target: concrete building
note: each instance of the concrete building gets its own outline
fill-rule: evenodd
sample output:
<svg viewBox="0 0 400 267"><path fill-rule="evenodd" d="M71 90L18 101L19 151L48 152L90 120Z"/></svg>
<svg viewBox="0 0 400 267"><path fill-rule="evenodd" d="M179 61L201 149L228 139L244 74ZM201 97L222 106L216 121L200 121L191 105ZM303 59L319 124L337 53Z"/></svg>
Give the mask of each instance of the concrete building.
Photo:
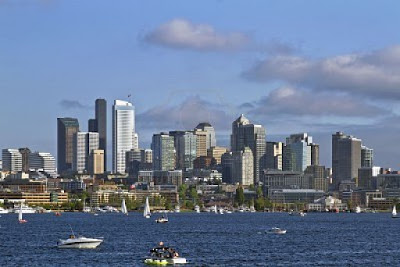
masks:
<svg viewBox="0 0 400 267"><path fill-rule="evenodd" d="M282 170L282 156L283 150L282 152L283 147L283 143L281 142L266 142L266 169L269 169Z"/></svg>
<svg viewBox="0 0 400 267"><path fill-rule="evenodd" d="M212 147L207 150L207 156L215 159L216 163L217 164L221 164L221 158L223 154L227 152L227 148L223 147L221 147L215 146L217 147Z"/></svg>
<svg viewBox="0 0 400 267"><path fill-rule="evenodd" d="M73 171L80 173L89 173L90 167L90 158L93 151L99 149L99 133L95 132L79 132L74 134L73 145L74 151L73 156Z"/></svg>
<svg viewBox="0 0 400 267"><path fill-rule="evenodd" d="M200 129L195 129L193 133L196 135L196 157L207 156L207 138L208 134L207 132Z"/></svg>
<svg viewBox="0 0 400 267"><path fill-rule="evenodd" d="M249 120L241 113L241 116L232 123L231 146L232 152L236 152L241 151L246 147L248 147L252 150L254 161L253 165L254 169L254 180L253 184L258 184L262 175L262 172L265 167L266 139L265 141L266 136L265 129L261 125L251 124Z"/></svg>
<svg viewBox="0 0 400 267"><path fill-rule="evenodd" d="M238 183L242 185L250 185L254 183L254 159L252 151L249 147L245 147L242 151L229 152L225 153L222 157L222 180L227 183L234 184Z"/></svg>
<svg viewBox="0 0 400 267"><path fill-rule="evenodd" d="M206 122L202 122L197 125L195 129L201 130L206 132L206 148L207 150L211 148L216 146L216 138L215 131L213 127L210 123Z"/></svg>
<svg viewBox="0 0 400 267"><path fill-rule="evenodd" d="M22 156L18 149L3 149L2 152L2 167L3 171L8 172L18 172L22 171Z"/></svg>
<svg viewBox="0 0 400 267"><path fill-rule="evenodd" d="M72 170L73 158L73 137L79 130L79 121L75 118L57 118L57 171L61 174Z"/></svg>
<svg viewBox="0 0 400 267"><path fill-rule="evenodd" d="M314 143L312 143L310 144L311 148L311 165L319 165L319 145Z"/></svg>
<svg viewBox="0 0 400 267"><path fill-rule="evenodd" d="M95 149L90 153L89 166L89 173L92 175L99 175L104 173L105 171L105 159L104 150L100 149Z"/></svg>
<svg viewBox="0 0 400 267"><path fill-rule="evenodd" d="M365 146L361 146L361 167L372 168L373 166L373 149L371 149Z"/></svg>
<svg viewBox="0 0 400 267"><path fill-rule="evenodd" d="M175 166L176 154L174 142L174 137L169 135L168 133L162 133L158 134L154 134L152 138L152 142L151 146L153 153L153 170L158 170L165 171L174 170Z"/></svg>
<svg viewBox="0 0 400 267"><path fill-rule="evenodd" d="M95 119L89 119L88 126L89 132L95 132L99 133L99 149L104 151L104 169L106 172L107 160L107 107L107 103L105 99L96 99L95 104Z"/></svg>
<svg viewBox="0 0 400 267"><path fill-rule="evenodd" d="M273 190L278 189L309 189L310 187L308 181L304 179L302 172L286 171L272 170L266 169L268 170L264 170L262 178L263 184L264 194L269 196Z"/></svg>
<svg viewBox="0 0 400 267"><path fill-rule="evenodd" d="M356 180L358 175L358 170L361 166L361 140L356 138L352 136L348 136L341 132L337 132L332 135L332 170L333 174L332 181L336 189L337 189L341 181L348 180Z"/></svg>
<svg viewBox="0 0 400 267"><path fill-rule="evenodd" d="M327 192L328 191L329 179L330 178L326 177L326 173L325 166L313 165L307 167L304 173L304 179L308 180L307 182L312 189L321 190L325 192Z"/></svg>
<svg viewBox="0 0 400 267"><path fill-rule="evenodd" d="M150 149L142 149L140 150L141 152L141 162L146 163L152 163L153 161L153 157L152 150Z"/></svg>
<svg viewBox="0 0 400 267"><path fill-rule="evenodd" d="M271 191L269 197L273 202L282 203L300 203L298 202L307 203L313 203L314 201L319 199L324 196L325 192L321 191L322 190L308 189L276 189Z"/></svg>
<svg viewBox="0 0 400 267"><path fill-rule="evenodd" d="M135 147L135 115L134 106L129 102L121 100L115 100L113 107L113 115L112 113L113 125L112 135L113 143L113 173L119 173L124 174L126 169L125 162L126 164L126 152L132 149L138 147Z"/></svg>
<svg viewBox="0 0 400 267"><path fill-rule="evenodd" d="M182 170L189 169L193 169L193 163L197 156L197 136L193 132L185 131L174 131L170 132L170 136L174 136L174 140L176 155L176 168Z"/></svg>
<svg viewBox="0 0 400 267"><path fill-rule="evenodd" d="M40 171L42 171L52 178L56 178L57 177L56 164L55 158L49 153L43 152L33 152L35 153L30 153L29 158L29 170Z"/></svg>
<svg viewBox="0 0 400 267"><path fill-rule="evenodd" d="M22 158L22 171L25 172L29 172L30 165L29 160L30 155L31 151L29 148L20 148L18 149L21 154Z"/></svg>

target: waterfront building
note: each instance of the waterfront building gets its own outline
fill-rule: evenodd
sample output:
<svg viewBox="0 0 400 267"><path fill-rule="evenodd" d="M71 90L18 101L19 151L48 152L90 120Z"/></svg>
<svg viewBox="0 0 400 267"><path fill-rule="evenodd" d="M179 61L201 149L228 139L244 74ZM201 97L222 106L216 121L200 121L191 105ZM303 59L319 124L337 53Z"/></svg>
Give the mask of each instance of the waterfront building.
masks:
<svg viewBox="0 0 400 267"><path fill-rule="evenodd" d="M99 149L99 133L93 132L78 132L74 134L73 143L73 171L80 173L89 173L90 167L90 158L93 151Z"/></svg>
<svg viewBox="0 0 400 267"><path fill-rule="evenodd" d="M361 140L356 138L352 136L348 136L341 132L337 132L332 135L332 176L333 174L332 181L336 189L337 189L340 183L345 180L356 180L358 175L358 170L361 166Z"/></svg>
<svg viewBox="0 0 400 267"><path fill-rule="evenodd" d="M73 139L74 135L79 131L79 121L75 118L57 118L57 172L62 173L67 172L72 170L73 158Z"/></svg>
<svg viewBox="0 0 400 267"><path fill-rule="evenodd" d="M195 129L201 130L206 132L206 148L207 150L211 148L216 146L216 138L215 131L213 127L210 123L206 122L202 122L197 125Z"/></svg>
<svg viewBox="0 0 400 267"><path fill-rule="evenodd" d="M105 159L104 150L100 149L95 149L90 153L90 157L89 162L90 163L89 168L89 173L92 175L99 175L104 173L105 171Z"/></svg>
<svg viewBox="0 0 400 267"><path fill-rule="evenodd" d="M361 167L372 168L373 166L373 149L367 147L362 145L361 148Z"/></svg>
<svg viewBox="0 0 400 267"><path fill-rule="evenodd" d="M134 106L129 102L121 100L114 100L112 119L113 117L113 128L112 132L113 146L113 165L112 163L114 173L125 173L126 167L125 165L126 161L126 152L136 147L134 144L135 140L135 119Z"/></svg>
<svg viewBox="0 0 400 267"><path fill-rule="evenodd" d="M6 172L18 172L22 171L22 156L18 149L3 149L2 152L2 170Z"/></svg>
<svg viewBox="0 0 400 267"><path fill-rule="evenodd" d="M281 142L266 142L266 169L269 169L282 170L282 155L283 143Z"/></svg>
<svg viewBox="0 0 400 267"><path fill-rule="evenodd" d="M314 201L319 199L324 196L325 192L321 190L309 189L274 189L276 190L271 190L269 197L273 202L282 203L313 203Z"/></svg>
<svg viewBox="0 0 400 267"><path fill-rule="evenodd" d="M29 159L31 151L29 148L19 148L19 152L21 153L22 159L22 171L25 172L29 172L30 162L29 164Z"/></svg>
<svg viewBox="0 0 400 267"><path fill-rule="evenodd" d="M56 178L57 177L56 164L55 158L49 153L45 152L33 152L35 153L30 153L29 158L29 170L40 171L42 171L50 177L52 178Z"/></svg>
<svg viewBox="0 0 400 267"><path fill-rule="evenodd" d="M207 150L207 156L215 159L216 164L221 164L221 158L223 154L227 152L227 148L223 147L215 146L217 147L212 147Z"/></svg>
<svg viewBox="0 0 400 267"><path fill-rule="evenodd" d="M263 184L264 193L269 196L273 190L280 189L310 189L309 181L305 179L302 172L272 170L268 169L264 170L262 178Z"/></svg>
<svg viewBox="0 0 400 267"><path fill-rule="evenodd" d="M107 101L104 99L96 99L95 104L95 119L89 119L88 126L88 131L91 132L95 132L99 133L99 149L104 151L104 169L106 172L107 160Z"/></svg>
<svg viewBox="0 0 400 267"><path fill-rule="evenodd" d="M262 172L265 167L266 139L265 141L266 136L265 129L260 125L252 124L242 113L241 116L232 123L231 146L232 152L242 151L245 147L249 147L252 150L253 156L254 179L253 184L258 184L262 175Z"/></svg>
<svg viewBox="0 0 400 267"><path fill-rule="evenodd" d="M159 134L154 134L152 138L152 142L151 146L153 153L153 170L158 170L167 171L175 169L175 165L176 153L174 143L174 137L166 133L161 133Z"/></svg>
<svg viewBox="0 0 400 267"><path fill-rule="evenodd" d="M307 182L311 189L321 190L325 192L327 192L328 191L329 179L330 178L326 177L326 173L325 166L313 165L309 165L304 172L304 179L308 180Z"/></svg>

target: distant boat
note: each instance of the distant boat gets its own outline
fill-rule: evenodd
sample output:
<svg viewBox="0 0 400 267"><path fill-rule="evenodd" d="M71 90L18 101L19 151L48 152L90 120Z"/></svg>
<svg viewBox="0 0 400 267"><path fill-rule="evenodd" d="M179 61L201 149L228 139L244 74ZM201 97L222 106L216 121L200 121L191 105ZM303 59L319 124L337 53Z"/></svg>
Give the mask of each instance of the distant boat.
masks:
<svg viewBox="0 0 400 267"><path fill-rule="evenodd" d="M194 209L196 213L200 213L200 208L197 204L194 208Z"/></svg>
<svg viewBox="0 0 400 267"><path fill-rule="evenodd" d="M5 214L9 213L9 210L5 209L1 207L0 208L0 214Z"/></svg>
<svg viewBox="0 0 400 267"><path fill-rule="evenodd" d="M176 205L174 211L176 213L180 213L180 209L179 205Z"/></svg>
<svg viewBox="0 0 400 267"><path fill-rule="evenodd" d="M128 215L128 213L127 208L125 203L125 199L123 198L121 206L121 212L126 215Z"/></svg>
<svg viewBox="0 0 400 267"><path fill-rule="evenodd" d="M392 218L399 218L399 217L396 210L396 205L393 206L392 214Z"/></svg>
<svg viewBox="0 0 400 267"><path fill-rule="evenodd" d="M20 206L19 213L18 217L19 223L25 223L28 221L23 219L23 218L22 203Z"/></svg>
<svg viewBox="0 0 400 267"><path fill-rule="evenodd" d="M357 206L355 210L355 213L361 213L361 210L360 206Z"/></svg>
<svg viewBox="0 0 400 267"><path fill-rule="evenodd" d="M220 214L224 214L224 210L221 206L221 208L219 208L219 212Z"/></svg>
<svg viewBox="0 0 400 267"><path fill-rule="evenodd" d="M146 202L145 204L143 216L146 218L150 218L151 216L150 207L148 197L146 197Z"/></svg>
<svg viewBox="0 0 400 267"><path fill-rule="evenodd" d="M214 211L217 215L218 213L218 209L216 205L214 207Z"/></svg>
<svg viewBox="0 0 400 267"><path fill-rule="evenodd" d="M267 231L267 233L272 234L277 234L281 235L282 234L286 234L287 230L278 228L276 227L275 227L271 228L271 229Z"/></svg>
<svg viewBox="0 0 400 267"><path fill-rule="evenodd" d="M168 223L169 219L168 221L168 218L166 214L164 215L161 216L163 217L160 217L155 220L157 224L158 223Z"/></svg>
<svg viewBox="0 0 400 267"><path fill-rule="evenodd" d="M61 213L59 212L55 212L55 216L61 216Z"/></svg>

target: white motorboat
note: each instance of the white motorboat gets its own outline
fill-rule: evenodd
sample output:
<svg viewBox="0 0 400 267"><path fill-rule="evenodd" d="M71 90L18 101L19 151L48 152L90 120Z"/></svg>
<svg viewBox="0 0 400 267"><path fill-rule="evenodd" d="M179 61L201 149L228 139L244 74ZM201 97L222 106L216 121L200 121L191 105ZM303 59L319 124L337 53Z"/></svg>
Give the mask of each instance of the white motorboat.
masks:
<svg viewBox="0 0 400 267"><path fill-rule="evenodd" d="M287 230L278 228L279 227L275 227L271 228L271 229L267 231L267 233L272 234L286 234Z"/></svg>
<svg viewBox="0 0 400 267"><path fill-rule="evenodd" d="M146 258L144 261L145 264L152 265L169 265L182 264L186 264L187 262L186 258L180 257L177 251L174 249L170 247L165 247L163 243L164 242L160 242L158 247L153 248L150 252L150 257Z"/></svg>
<svg viewBox="0 0 400 267"><path fill-rule="evenodd" d="M69 238L64 240L60 239L57 245L58 248L67 248L88 249L93 249L99 246L103 241L103 239L97 238L88 238L81 236L77 237L74 235L70 235L70 237Z"/></svg>
<svg viewBox="0 0 400 267"><path fill-rule="evenodd" d="M219 208L219 212L220 214L224 214L224 210L221 206L221 208Z"/></svg>
<svg viewBox="0 0 400 267"><path fill-rule="evenodd" d="M186 258L178 257L174 257L176 258L166 258L168 259L160 258L149 258L145 259L144 263L150 265L169 265L182 264L186 264L187 262Z"/></svg>
<svg viewBox="0 0 400 267"><path fill-rule="evenodd" d="M146 218L150 218L151 216L150 207L148 197L146 197L146 200L144 210L143 216Z"/></svg>
<svg viewBox="0 0 400 267"><path fill-rule="evenodd" d="M176 205L174 211L176 213L180 213L180 209L179 205Z"/></svg>
<svg viewBox="0 0 400 267"><path fill-rule="evenodd" d="M357 206L355 210L355 213L361 213L361 210L360 206Z"/></svg>
<svg viewBox="0 0 400 267"><path fill-rule="evenodd" d="M0 214L5 214L9 213L9 210L5 209L1 207L0 208Z"/></svg>
<svg viewBox="0 0 400 267"><path fill-rule="evenodd" d="M22 208L22 213L27 214L31 214L36 213L36 210L28 206L21 204L19 208L15 208L14 211L14 213L19 213Z"/></svg>
<svg viewBox="0 0 400 267"><path fill-rule="evenodd" d="M293 211L289 212L289 215L292 216L300 216L302 217L307 216L305 215L307 214L302 211L298 212L298 211L293 212L295 211Z"/></svg>
<svg viewBox="0 0 400 267"><path fill-rule="evenodd" d="M250 209L251 214L252 213L256 212L255 208L253 207L255 206L251 206Z"/></svg>
<svg viewBox="0 0 400 267"><path fill-rule="evenodd" d="M197 204L194 208L194 209L196 213L200 213L200 208Z"/></svg>
<svg viewBox="0 0 400 267"><path fill-rule="evenodd" d="M122 200L121 208L121 212L126 215L128 215L128 213L127 208L125 203L125 199Z"/></svg>
<svg viewBox="0 0 400 267"><path fill-rule="evenodd" d="M163 216L158 218L155 220L157 224L158 223L168 223L169 219L168 221L168 218L166 214L164 215Z"/></svg>
<svg viewBox="0 0 400 267"><path fill-rule="evenodd" d="M392 214L392 218L399 218L399 217L396 210L396 205L393 206Z"/></svg>

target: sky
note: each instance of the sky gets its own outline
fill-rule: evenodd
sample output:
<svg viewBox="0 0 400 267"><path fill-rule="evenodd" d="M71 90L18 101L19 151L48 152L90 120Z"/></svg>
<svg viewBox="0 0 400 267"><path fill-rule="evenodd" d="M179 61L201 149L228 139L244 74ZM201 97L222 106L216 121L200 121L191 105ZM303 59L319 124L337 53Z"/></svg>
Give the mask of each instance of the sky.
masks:
<svg viewBox="0 0 400 267"><path fill-rule="evenodd" d="M400 109L397 104L400 98L400 1L306 1L286 0L274 1L258 0L181 1L27 0L0 0L0 148L29 147L33 150L49 152L56 156L56 117L78 117L81 131L87 131L87 119L94 117L94 100L99 97L107 99L109 114L114 99L126 100L129 93L136 110L136 128L142 148L149 148L152 134L160 131L193 129L200 121L208 121L216 128L218 145L228 145L231 123L242 113L253 122L265 126L268 141L284 141L285 137L293 133L308 132L321 147L321 163L331 167L331 134L339 130L362 139L365 145L375 150L375 165L399 170L399 151ZM109 151L111 151L111 117L109 117Z"/></svg>

